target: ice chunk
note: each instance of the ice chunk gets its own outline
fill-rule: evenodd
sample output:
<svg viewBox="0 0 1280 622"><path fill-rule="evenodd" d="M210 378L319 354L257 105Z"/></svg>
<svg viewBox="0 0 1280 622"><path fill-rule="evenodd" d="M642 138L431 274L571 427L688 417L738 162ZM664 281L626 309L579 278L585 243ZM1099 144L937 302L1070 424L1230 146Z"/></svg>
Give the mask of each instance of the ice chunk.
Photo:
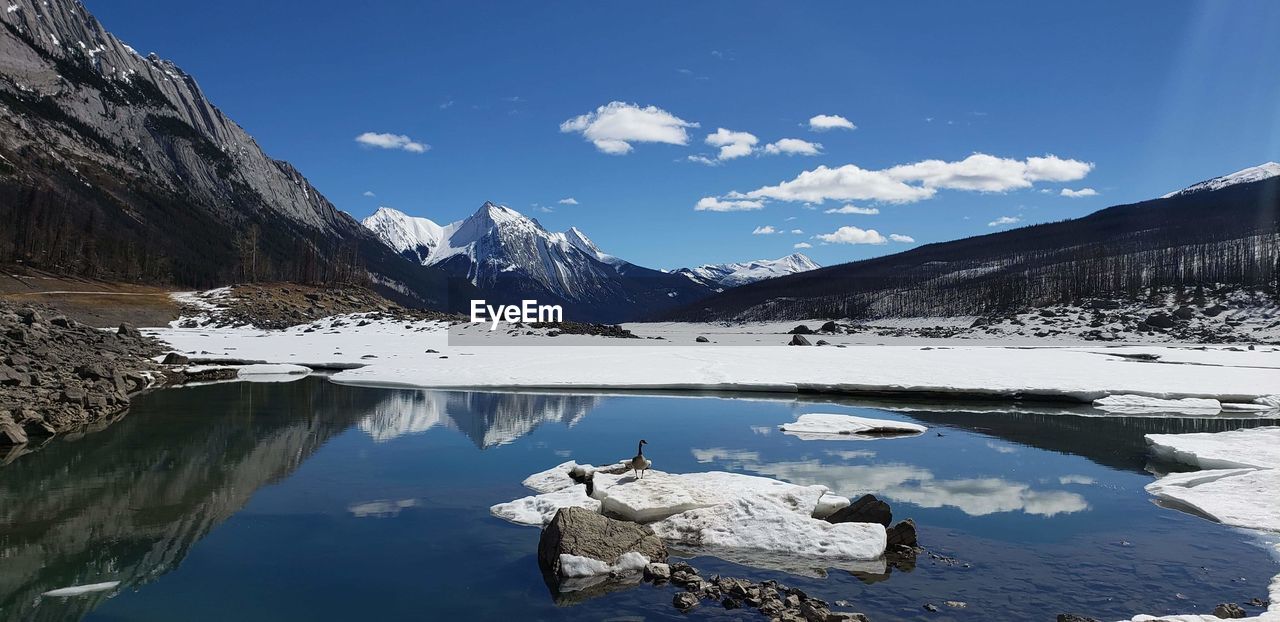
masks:
<svg viewBox="0 0 1280 622"><path fill-rule="evenodd" d="M259 375L306 375L310 373L310 368L304 366L291 364L252 364L237 367L237 375L241 377Z"/></svg>
<svg viewBox="0 0 1280 622"><path fill-rule="evenodd" d="M576 484L569 474L571 470L583 467L575 461L569 460L549 469L531 475L522 481L522 485L538 493L549 493L569 487Z"/></svg>
<svg viewBox="0 0 1280 622"><path fill-rule="evenodd" d="M917 424L907 422L866 418L848 415L811 413L800 415L795 422L781 425L780 429L785 433L794 435L803 440L829 439L833 437L872 438L878 435L915 435L925 432L927 428Z"/></svg>
<svg viewBox="0 0 1280 622"><path fill-rule="evenodd" d="M727 549L738 552L757 551L831 559L860 560L875 560L883 555L886 545L886 531L879 523L831 523L803 514L768 497L748 496L735 499L728 503L679 513L651 525L656 533L673 545L699 550Z"/></svg>
<svg viewBox="0 0 1280 622"><path fill-rule="evenodd" d="M526 497L509 502L497 504L490 508L491 513L495 516L517 524L543 527L552 520L559 509L565 507L580 507L595 511L600 511L601 502L586 495L585 486L575 486L568 488Z"/></svg>
<svg viewBox="0 0 1280 622"><path fill-rule="evenodd" d="M641 572L650 561L648 557L635 551L630 551L621 555L614 565L597 559L569 554L560 554L559 559L559 571L562 576L571 578L586 577L605 574L624 574Z"/></svg>
<svg viewBox="0 0 1280 622"><path fill-rule="evenodd" d="M44 596L59 597L69 597L110 590L118 586L121 581L110 581L98 583L61 588L48 591L43 593Z"/></svg>
<svg viewBox="0 0 1280 622"><path fill-rule="evenodd" d="M637 522L649 522L663 519L685 511L725 504L743 497L763 497L802 516L811 516L821 497L829 490L823 485L801 486L768 478L735 473L719 472L672 474L651 470L641 480L630 476L619 477L614 484L602 486L597 475L597 495L602 501L601 509L604 513Z"/></svg>
<svg viewBox="0 0 1280 622"><path fill-rule="evenodd" d="M1222 469L1168 475L1146 486L1147 491L1161 499L1178 503L1225 524L1254 529L1280 531L1280 503L1275 503L1275 491L1280 490L1280 469Z"/></svg>
<svg viewBox="0 0 1280 622"><path fill-rule="evenodd" d="M1271 408L1280 409L1280 395L1267 395L1255 399L1254 403L1267 406Z"/></svg>
<svg viewBox="0 0 1280 622"><path fill-rule="evenodd" d="M851 500L848 498L828 493L821 496L813 510L812 517L822 519L851 504Z"/></svg>
<svg viewBox="0 0 1280 622"><path fill-rule="evenodd" d="M1124 414L1138 414L1154 412L1169 412L1199 414L1216 414L1222 410L1222 405L1217 399L1188 398L1178 399L1165 399L1136 395L1112 395L1092 401L1094 406L1105 411Z"/></svg>
<svg viewBox="0 0 1280 622"><path fill-rule="evenodd" d="M1162 434L1150 434L1145 436L1146 441L1155 457L1179 462L1205 469L1256 468L1280 468L1280 427L1269 426L1214 433Z"/></svg>

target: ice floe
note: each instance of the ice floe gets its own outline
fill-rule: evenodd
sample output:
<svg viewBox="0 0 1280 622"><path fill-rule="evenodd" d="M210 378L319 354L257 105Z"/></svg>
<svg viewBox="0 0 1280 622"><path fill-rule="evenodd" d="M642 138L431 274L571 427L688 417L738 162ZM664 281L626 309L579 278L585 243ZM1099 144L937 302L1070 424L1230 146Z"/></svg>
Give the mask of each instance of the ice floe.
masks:
<svg viewBox="0 0 1280 622"><path fill-rule="evenodd" d="M1256 468L1280 468L1280 427L1268 426L1214 433L1164 434L1149 434L1144 437L1151 451L1157 458L1174 461L1205 469Z"/></svg>
<svg viewBox="0 0 1280 622"><path fill-rule="evenodd" d="M657 534L673 546L715 555L745 564L778 569L803 569L811 574L810 560L822 560L826 564L879 560L886 547L886 534L883 525L858 523L831 524L819 518L849 504L849 499L833 494L823 485L799 485L764 477L718 471L676 474L650 470L643 478L606 472L594 466L568 461L524 479L524 486L541 493L491 507L493 515L518 524L542 526L550 522L560 508L573 506L591 509L616 518L650 524ZM586 485L576 483L570 472L581 480L584 473L592 475L593 494L588 495ZM586 570L603 571L606 566L587 564Z"/></svg>
<svg viewBox="0 0 1280 622"><path fill-rule="evenodd" d="M927 431L926 427L914 423L859 417L850 415L811 413L800 415L795 422L781 425L780 429L785 433L793 435L803 440L816 440L836 438L870 439L906 435L917 435Z"/></svg>
<svg viewBox="0 0 1280 622"><path fill-rule="evenodd" d="M1112 395L1092 401L1094 406L1105 411L1124 414L1142 414L1150 412L1168 412L1215 415L1223 409L1223 405L1218 399L1193 398L1171 399L1164 399L1138 395Z"/></svg>
<svg viewBox="0 0 1280 622"><path fill-rule="evenodd" d="M1170 474L1146 486L1147 491L1161 500L1181 505L1227 525L1262 530L1280 531L1280 500L1276 497L1280 487L1280 469L1244 469L1211 470Z"/></svg>

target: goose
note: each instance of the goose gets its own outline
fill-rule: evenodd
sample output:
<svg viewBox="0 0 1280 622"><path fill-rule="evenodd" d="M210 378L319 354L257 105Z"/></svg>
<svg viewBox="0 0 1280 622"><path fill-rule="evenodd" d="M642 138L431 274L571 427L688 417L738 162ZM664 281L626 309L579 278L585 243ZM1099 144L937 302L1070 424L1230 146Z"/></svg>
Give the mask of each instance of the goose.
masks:
<svg viewBox="0 0 1280 622"><path fill-rule="evenodd" d="M643 454L643 447L648 441L641 439L638 445L638 454L630 460L627 465L636 472L638 478L643 478L643 471L648 470L652 464L650 460L646 459Z"/></svg>

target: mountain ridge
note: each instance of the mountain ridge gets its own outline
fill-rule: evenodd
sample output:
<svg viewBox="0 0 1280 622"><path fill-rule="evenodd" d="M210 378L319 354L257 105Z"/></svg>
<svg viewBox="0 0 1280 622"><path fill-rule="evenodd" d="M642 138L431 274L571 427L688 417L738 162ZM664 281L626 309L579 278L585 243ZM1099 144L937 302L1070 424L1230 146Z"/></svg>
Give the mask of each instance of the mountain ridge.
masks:
<svg viewBox="0 0 1280 622"><path fill-rule="evenodd" d="M601 321L614 322L634 320L710 294L711 287L679 275L644 268L603 252L576 226L560 233L547 230L536 220L507 207L486 201L473 215L443 226L427 218L413 217L392 208L382 207L361 223L407 260L438 268L454 278L463 279L483 293L513 301L531 297L544 304L566 305L566 318L578 321Z"/></svg>

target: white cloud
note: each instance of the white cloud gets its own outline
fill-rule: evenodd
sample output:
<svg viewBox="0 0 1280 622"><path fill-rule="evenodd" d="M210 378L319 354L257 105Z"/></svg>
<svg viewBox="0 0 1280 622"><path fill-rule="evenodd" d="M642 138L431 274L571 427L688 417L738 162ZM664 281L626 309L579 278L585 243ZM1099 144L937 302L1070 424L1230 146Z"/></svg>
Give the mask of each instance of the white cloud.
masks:
<svg viewBox="0 0 1280 622"><path fill-rule="evenodd" d="M571 197L568 197L561 199L557 202L562 205L578 205L579 203L575 198Z"/></svg>
<svg viewBox="0 0 1280 622"><path fill-rule="evenodd" d="M1061 190L1060 196L1074 198L1095 196L1099 193L1092 188L1086 187L1081 189L1077 190L1065 188Z"/></svg>
<svg viewBox="0 0 1280 622"><path fill-rule="evenodd" d="M718 160L702 155L699 154L687 156L687 160L693 162L710 166L718 166L721 162Z"/></svg>
<svg viewBox="0 0 1280 622"><path fill-rule="evenodd" d="M789 233L796 234L803 234L803 230L799 229L792 229Z"/></svg>
<svg viewBox="0 0 1280 622"><path fill-rule="evenodd" d="M851 163L837 168L830 168L824 165L812 170L803 172L793 179L773 186L763 187L744 195L748 198L821 203L827 200L873 200L898 203L919 201L931 197L936 191L932 188L913 186L893 178L881 171L865 170Z"/></svg>
<svg viewBox="0 0 1280 622"><path fill-rule="evenodd" d="M809 127L811 131L820 132L835 129L855 130L856 126L846 118L838 115L826 115L820 114L809 119Z"/></svg>
<svg viewBox="0 0 1280 622"><path fill-rule="evenodd" d="M997 227L1014 224L1022 221L1021 216L1002 216L988 223L988 227Z"/></svg>
<svg viewBox="0 0 1280 622"><path fill-rule="evenodd" d="M793 248L798 249L807 249L812 248L812 245L806 242L800 242L793 245Z"/></svg>
<svg viewBox="0 0 1280 622"><path fill-rule="evenodd" d="M601 152L614 155L621 155L631 152L633 142L652 142L679 145L688 145L688 135L685 128L697 128L698 124L685 121L666 111L654 106L643 107L633 104L615 101L599 107L594 111L563 122L560 126L561 133L579 132Z"/></svg>
<svg viewBox="0 0 1280 622"><path fill-rule="evenodd" d="M831 168L824 165L801 173L793 179L745 193L732 193L726 196L812 203L819 204L827 200L868 200L897 203L915 202L933 197L939 189L949 189L988 192L1002 192L1031 186L1035 181L1069 181L1083 178L1093 168L1093 164L1075 160L1065 160L1052 155L1018 160L976 153L960 161L929 160L878 170L866 170L852 164Z"/></svg>
<svg viewBox="0 0 1280 622"><path fill-rule="evenodd" d="M767 225L765 226L758 226L753 230L752 235L769 235L779 233L773 226Z"/></svg>
<svg viewBox="0 0 1280 622"><path fill-rule="evenodd" d="M747 132L732 131L724 128L718 128L716 132L707 136L705 140L706 144L720 148L716 159L727 160L749 155L758 141L757 137Z"/></svg>
<svg viewBox="0 0 1280 622"><path fill-rule="evenodd" d="M784 154L787 155L804 155L808 156L819 155L822 149L822 144L793 138L784 138L772 143L768 144L763 148L765 153L772 155Z"/></svg>
<svg viewBox="0 0 1280 622"><path fill-rule="evenodd" d="M874 229L866 230L851 226L844 226L829 234L820 234L814 237L821 241L833 244L885 244L887 239Z"/></svg>
<svg viewBox="0 0 1280 622"><path fill-rule="evenodd" d="M888 236L891 241L902 243L914 243L915 239L910 236L895 233Z"/></svg>
<svg viewBox="0 0 1280 622"><path fill-rule="evenodd" d="M406 135L386 133L365 132L356 137L355 141L366 146L387 149L396 149L414 153L423 153L430 149L429 145L415 141Z"/></svg>
<svg viewBox="0 0 1280 622"><path fill-rule="evenodd" d="M361 196L373 198L371 197L376 197L376 194L372 191L364 191Z"/></svg>
<svg viewBox="0 0 1280 622"><path fill-rule="evenodd" d="M763 208L763 202L756 200L725 200L715 197L704 197L698 201L695 207L695 211L710 211L719 212L759 210Z"/></svg>
<svg viewBox="0 0 1280 622"><path fill-rule="evenodd" d="M975 153L960 161L927 160L911 164L895 166L884 171L890 178L906 182L918 182L926 188L940 188L986 192L1005 192L1010 190L1030 187L1034 181L1068 181L1081 179L1093 168L1093 164L1075 160L1064 160L1052 155L1041 157L1029 157L1025 161Z"/></svg>
<svg viewBox="0 0 1280 622"><path fill-rule="evenodd" d="M868 208L851 205L845 205L841 207L825 210L824 213L829 214L848 214L871 215L876 215L880 213L879 208Z"/></svg>

